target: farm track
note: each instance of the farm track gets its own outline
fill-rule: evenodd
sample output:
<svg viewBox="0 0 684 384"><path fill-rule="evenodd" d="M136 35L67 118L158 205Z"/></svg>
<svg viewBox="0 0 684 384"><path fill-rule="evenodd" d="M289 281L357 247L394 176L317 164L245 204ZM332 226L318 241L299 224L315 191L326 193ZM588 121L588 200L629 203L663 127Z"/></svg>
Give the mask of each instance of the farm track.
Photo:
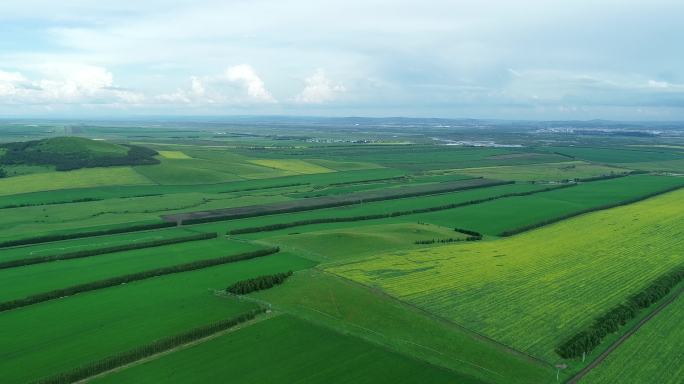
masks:
<svg viewBox="0 0 684 384"><path fill-rule="evenodd" d="M568 384L575 384L577 383L592 370L602 363L607 357L642 327L678 298L684 291L684 285L678 291L652 311L651 313L641 320L633 327L612 344L591 363L570 379L565 382Z"/></svg>

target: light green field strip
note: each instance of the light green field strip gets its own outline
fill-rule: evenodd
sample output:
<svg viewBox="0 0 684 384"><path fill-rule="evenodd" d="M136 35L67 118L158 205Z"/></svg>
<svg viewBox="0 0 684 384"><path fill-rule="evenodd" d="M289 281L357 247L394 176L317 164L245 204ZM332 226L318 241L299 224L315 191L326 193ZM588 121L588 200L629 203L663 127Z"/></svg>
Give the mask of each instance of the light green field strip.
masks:
<svg viewBox="0 0 684 384"><path fill-rule="evenodd" d="M188 263L195 261L216 258L255 250L261 248L247 243L228 240L224 238L184 243L94 256L85 258L61 261L0 270L0 302L8 301L62 288L153 269Z"/></svg>
<svg viewBox="0 0 684 384"><path fill-rule="evenodd" d="M220 290L236 281L260 275L311 267L311 262L286 253L279 254L195 271L146 280L69 297L7 312L0 314L0 368L3 382L24 383L74 368L151 342L159 338L180 333L193 328L231 317L252 308L254 304L215 295L213 290Z"/></svg>
<svg viewBox="0 0 684 384"><path fill-rule="evenodd" d="M679 296L676 300L642 327L579 382L589 384L611 384L615 383L632 384L650 383L667 384L680 384L684 375L684 366L681 362L684 358L684 330L682 326L684 322L684 296Z"/></svg>
<svg viewBox="0 0 684 384"><path fill-rule="evenodd" d="M158 151L159 154L163 157L169 159L191 159L191 157L180 151Z"/></svg>
<svg viewBox="0 0 684 384"><path fill-rule="evenodd" d="M39 173L2 179L0 179L0 195L8 195L41 191L46 191L70 188L81 188L107 186L122 185L140 185L151 184L149 180L139 174L129 167L109 167L107 168L93 168L62 172Z"/></svg>
<svg viewBox="0 0 684 384"><path fill-rule="evenodd" d="M93 381L97 383L159 383L166 382L189 383L218 383L230 378L230 383L267 383L271 382L323 384L332 383L416 383L420 382L441 383L482 383L386 350L353 337L342 335L328 329L308 323L287 315L277 317L256 323L192 347L128 369L123 370Z"/></svg>
<svg viewBox="0 0 684 384"><path fill-rule="evenodd" d="M553 350L558 344L586 326L597 316L647 285L658 276L684 261L684 220L684 191L678 191L638 203L583 216L502 240L431 248L420 251L398 252L363 261L332 267L330 271L383 290L395 296L526 352L553 362L559 359Z"/></svg>
<svg viewBox="0 0 684 384"><path fill-rule="evenodd" d="M523 181L538 181L571 180L577 178L586 178L612 174L615 173L625 173L629 171L628 169L591 164L579 161L554 163L512 166L484 167L460 169L453 171L459 174L484 177L497 179Z"/></svg>
<svg viewBox="0 0 684 384"><path fill-rule="evenodd" d="M251 294L259 299L273 304L274 308L288 312L312 322L330 327L344 334L351 334L408 356L412 356L439 366L447 368L466 376L478 378L488 383L524 384L547 383L554 374L550 367L528 358L514 353L498 344L483 339L464 329L364 286L312 268L296 274L280 287Z"/></svg>
<svg viewBox="0 0 684 384"><path fill-rule="evenodd" d="M299 174L306 174L323 173L334 172L334 170L312 163L303 160L295 159L259 159L255 160L251 160L248 162L266 167L292 172Z"/></svg>

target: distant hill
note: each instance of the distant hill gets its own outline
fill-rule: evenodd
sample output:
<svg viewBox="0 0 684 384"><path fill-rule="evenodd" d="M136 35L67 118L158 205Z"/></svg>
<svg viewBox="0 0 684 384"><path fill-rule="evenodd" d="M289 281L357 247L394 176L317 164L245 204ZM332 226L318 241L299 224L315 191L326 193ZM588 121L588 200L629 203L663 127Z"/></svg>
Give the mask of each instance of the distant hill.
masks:
<svg viewBox="0 0 684 384"><path fill-rule="evenodd" d="M145 147L130 145L123 145L77 137L59 137L40 140L10 143L0 145L0 164L7 165L53 165L57 171L63 171L84 168L131 165L156 164L160 162L154 157L158 152Z"/></svg>

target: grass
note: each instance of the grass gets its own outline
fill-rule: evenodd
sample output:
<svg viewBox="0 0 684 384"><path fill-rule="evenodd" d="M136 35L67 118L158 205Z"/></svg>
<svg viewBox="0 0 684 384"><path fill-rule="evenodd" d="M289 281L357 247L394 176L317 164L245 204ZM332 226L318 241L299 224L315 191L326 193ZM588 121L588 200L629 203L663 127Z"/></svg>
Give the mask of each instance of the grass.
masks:
<svg viewBox="0 0 684 384"><path fill-rule="evenodd" d="M68 260L0 270L0 301L8 301L57 289L153 269L188 263L193 261L209 259L256 250L261 248L247 243L232 241L222 238L170 245L144 249L99 255L85 258Z"/></svg>
<svg viewBox="0 0 684 384"><path fill-rule="evenodd" d="M632 163L684 159L684 155L671 150L664 149L652 149L616 148L578 147L549 147L544 150L550 150L579 159L602 163Z"/></svg>
<svg viewBox="0 0 684 384"><path fill-rule="evenodd" d="M41 173L12 177L13 178L0 179L0 195L7 195L64 189L98 187L120 185L139 185L150 184L149 180L134 171L129 167L112 167L110 168L82 169L73 171Z"/></svg>
<svg viewBox="0 0 684 384"><path fill-rule="evenodd" d="M94 382L106 383L221 382L228 376L232 382L241 383L271 382L304 383L375 383L379 382L408 383L424 382L437 383L482 383L479 381L457 376L449 372L410 358L401 356L353 337L342 335L325 328L311 324L287 315L283 315L256 323L195 346L107 376Z"/></svg>
<svg viewBox="0 0 684 384"><path fill-rule="evenodd" d="M426 224L403 223L399 224L363 225L351 228L317 231L300 234L294 233L290 235L265 238L262 241L282 246L320 261L342 260L352 258L357 258L390 250L419 248L424 246L414 244L415 241L436 239L465 239L465 235L456 232L451 228L442 227Z"/></svg>
<svg viewBox="0 0 684 384"><path fill-rule="evenodd" d="M603 362L591 371L581 382L589 384L628 383L646 383L675 384L680 383L684 373L684 367L681 363L682 353L684 346L684 332L681 325L684 321L684 296L680 296L666 308L643 326L617 349L610 354Z"/></svg>
<svg viewBox="0 0 684 384"><path fill-rule="evenodd" d="M342 333L354 335L397 352L402 353L489 383L547 383L553 374L549 367L511 352L502 346L480 338L458 326L434 317L427 313L363 286L313 268L296 274L286 284L270 290L252 294L257 298L273 304L274 308L285 311L312 322L333 328Z"/></svg>
<svg viewBox="0 0 684 384"><path fill-rule="evenodd" d="M682 222L684 191L678 191L639 203L583 216L510 238L495 241L441 247L383 255L373 259L331 267L330 271L374 287L378 287L397 297L452 320L466 327L551 362L560 360L553 350L557 345L587 325L592 319L650 283L653 279L684 260L684 241L680 235L684 229Z"/></svg>
<svg viewBox="0 0 684 384"><path fill-rule="evenodd" d="M459 174L483 177L497 179L523 181L546 181L569 180L577 178L585 178L628 172L627 169L598 165L577 161L571 162L511 166L486 167L461 169L455 171Z"/></svg>
<svg viewBox="0 0 684 384"><path fill-rule="evenodd" d="M250 160L251 163L266 167L292 172L299 174L308 174L334 172L333 170L326 167L302 160L296 159L259 159L255 160Z"/></svg>
<svg viewBox="0 0 684 384"><path fill-rule="evenodd" d="M259 275L310 267L312 262L285 253L281 253L256 259L147 280L82 294L3 313L0 317L0 339L4 340L0 348L0 369L3 373L3 381L15 383L25 382L61 372L153 341L159 338L179 333L192 328L224 319L253 308L253 304L215 295L212 290L219 290L236 281Z"/></svg>
<svg viewBox="0 0 684 384"><path fill-rule="evenodd" d="M170 159L191 159L191 157L180 151L158 151L159 155L160 155L165 158Z"/></svg>

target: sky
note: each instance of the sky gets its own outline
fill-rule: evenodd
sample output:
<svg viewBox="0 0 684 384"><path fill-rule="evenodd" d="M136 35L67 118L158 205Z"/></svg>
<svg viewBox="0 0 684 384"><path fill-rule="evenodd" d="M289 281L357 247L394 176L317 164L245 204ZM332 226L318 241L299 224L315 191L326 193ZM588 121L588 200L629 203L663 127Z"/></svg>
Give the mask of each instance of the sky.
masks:
<svg viewBox="0 0 684 384"><path fill-rule="evenodd" d="M684 120L684 22L684 0L430 0L414 1L392 0L245 0L7 0L0 2L0 117L81 116L210 115L412 116L417 117L536 119Z"/></svg>

